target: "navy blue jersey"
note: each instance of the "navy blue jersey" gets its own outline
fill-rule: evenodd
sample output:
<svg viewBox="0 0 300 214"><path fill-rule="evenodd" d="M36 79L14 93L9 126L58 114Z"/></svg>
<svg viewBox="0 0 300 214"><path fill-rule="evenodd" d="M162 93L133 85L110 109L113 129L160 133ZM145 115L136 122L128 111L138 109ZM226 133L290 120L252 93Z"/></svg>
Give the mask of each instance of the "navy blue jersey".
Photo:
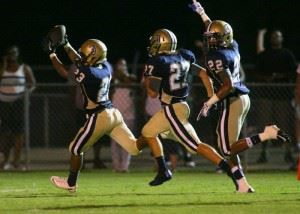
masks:
<svg viewBox="0 0 300 214"><path fill-rule="evenodd" d="M230 48L219 49L217 50L210 50L205 57L205 62L208 75L213 79L214 85L216 90L217 90L221 87L223 83L221 79L219 78L218 73L225 70L229 71L231 75L231 79L233 83L235 89L233 93L243 94L247 94L249 93L249 89L241 82L240 77L240 57L238 45L236 41L235 40Z"/></svg>
<svg viewBox="0 0 300 214"><path fill-rule="evenodd" d="M184 100L185 100L188 95L189 91L189 86L187 80L188 73L190 69L191 63L195 63L195 56L191 51L182 49L178 53L169 55L164 54L149 58L149 59L146 65L144 76L147 77L151 76L152 77L157 78L161 80L160 91L160 98L161 102L165 104L169 104Z"/></svg>
<svg viewBox="0 0 300 214"><path fill-rule="evenodd" d="M80 83L81 88L84 99L84 105L85 109L89 112L95 112L99 110L104 108L108 108L112 107L112 103L109 99L109 93L110 83L112 76L112 67L108 62L104 62L104 63L98 66L99 67L94 67L80 66L75 74L75 78L78 83Z"/></svg>

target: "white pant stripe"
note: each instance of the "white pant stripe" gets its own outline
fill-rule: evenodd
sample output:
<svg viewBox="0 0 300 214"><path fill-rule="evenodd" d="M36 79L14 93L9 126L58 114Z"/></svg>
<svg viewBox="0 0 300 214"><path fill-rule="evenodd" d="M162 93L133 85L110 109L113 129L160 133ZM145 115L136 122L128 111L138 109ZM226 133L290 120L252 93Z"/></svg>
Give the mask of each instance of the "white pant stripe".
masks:
<svg viewBox="0 0 300 214"><path fill-rule="evenodd" d="M221 137L220 135L221 139L221 145L223 152L227 155L231 154L230 153L227 149L226 141L226 137L225 137L227 130L225 130L225 123L227 123L226 119L227 109L227 102L226 98L223 102L224 109L223 110L220 126L222 127L220 127Z"/></svg>
<svg viewBox="0 0 300 214"><path fill-rule="evenodd" d="M89 133L93 122L95 117L95 114L93 114L89 120L88 125L82 136L80 138L76 143L76 145L74 149L74 153L78 155L79 155L78 153L78 149L80 146L82 142L88 134Z"/></svg>
<svg viewBox="0 0 300 214"><path fill-rule="evenodd" d="M174 130L176 133L177 135L177 133L184 139L185 143L186 143L191 147L197 150L197 146L190 141L181 130L172 116L169 109L169 106L166 107L166 112L169 119L170 119L176 130Z"/></svg>

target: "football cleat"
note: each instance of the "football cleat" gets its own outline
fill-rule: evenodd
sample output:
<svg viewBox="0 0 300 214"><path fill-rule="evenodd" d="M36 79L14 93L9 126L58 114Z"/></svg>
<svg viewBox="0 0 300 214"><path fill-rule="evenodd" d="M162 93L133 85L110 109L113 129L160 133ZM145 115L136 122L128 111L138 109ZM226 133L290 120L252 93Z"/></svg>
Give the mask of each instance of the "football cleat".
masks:
<svg viewBox="0 0 300 214"><path fill-rule="evenodd" d="M291 139L289 135L285 132L281 130L279 130L277 134L277 140L279 140L281 142L286 143L290 143L291 141Z"/></svg>
<svg viewBox="0 0 300 214"><path fill-rule="evenodd" d="M249 184L245 178L245 177L237 181L238 186L237 193L254 193L255 191Z"/></svg>
<svg viewBox="0 0 300 214"><path fill-rule="evenodd" d="M269 125L271 126L266 126L264 132L265 133L269 136L270 136L271 139L276 139L283 143L287 143L291 142L291 138L290 137L287 133L282 130L281 130L275 125Z"/></svg>
<svg viewBox="0 0 300 214"><path fill-rule="evenodd" d="M236 192L239 193L255 193L255 191L250 185L248 188L244 189L240 189Z"/></svg>
<svg viewBox="0 0 300 214"><path fill-rule="evenodd" d="M58 188L66 190L70 192L71 193L75 193L76 191L76 186L69 186L68 181L67 183L67 178L64 178L56 176L52 176L50 179L53 185L57 187Z"/></svg>
<svg viewBox="0 0 300 214"><path fill-rule="evenodd" d="M163 183L172 179L172 174L170 170L168 170L163 173L158 173L154 179L155 180L153 180L150 182L149 183L150 186L157 186L163 184Z"/></svg>

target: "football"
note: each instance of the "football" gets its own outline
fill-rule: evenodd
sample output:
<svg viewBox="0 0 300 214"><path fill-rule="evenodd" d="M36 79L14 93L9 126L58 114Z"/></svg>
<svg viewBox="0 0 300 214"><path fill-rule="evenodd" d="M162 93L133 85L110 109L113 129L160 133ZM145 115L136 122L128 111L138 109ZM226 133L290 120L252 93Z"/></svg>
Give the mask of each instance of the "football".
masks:
<svg viewBox="0 0 300 214"><path fill-rule="evenodd" d="M66 31L66 27L63 25L55 25L49 32L47 36L50 41L51 41L52 47L57 47L63 44L65 39Z"/></svg>

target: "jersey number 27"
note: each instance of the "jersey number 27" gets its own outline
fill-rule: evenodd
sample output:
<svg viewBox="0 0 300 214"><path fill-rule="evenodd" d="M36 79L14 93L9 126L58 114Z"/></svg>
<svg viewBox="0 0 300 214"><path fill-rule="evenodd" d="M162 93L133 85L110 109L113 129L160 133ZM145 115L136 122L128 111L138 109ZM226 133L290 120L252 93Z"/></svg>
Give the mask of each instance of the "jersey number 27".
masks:
<svg viewBox="0 0 300 214"><path fill-rule="evenodd" d="M170 65L170 73L169 80L170 90L172 91L181 89L187 86L187 77L190 65L188 62L184 63L178 64L180 63L175 63Z"/></svg>

